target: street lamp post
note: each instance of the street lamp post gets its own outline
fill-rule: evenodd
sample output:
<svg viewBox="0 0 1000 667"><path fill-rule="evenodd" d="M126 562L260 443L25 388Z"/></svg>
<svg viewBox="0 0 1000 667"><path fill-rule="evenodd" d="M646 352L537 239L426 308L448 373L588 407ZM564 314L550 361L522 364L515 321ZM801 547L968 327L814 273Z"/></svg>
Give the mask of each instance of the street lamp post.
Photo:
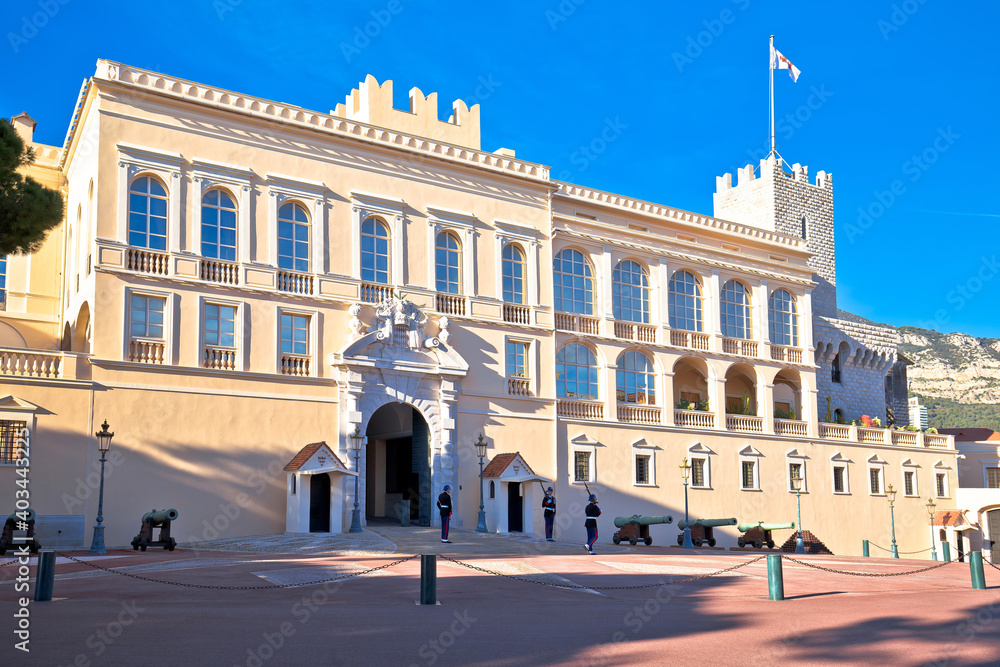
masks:
<svg viewBox="0 0 1000 667"><path fill-rule="evenodd" d="M359 479L360 475L359 462L360 453L363 445L365 436L360 433L360 426L356 424L354 432L349 435L355 456L355 474L354 507L352 514L351 525L349 529L349 533L359 533L363 532L361 522L359 504Z"/></svg>
<svg viewBox="0 0 1000 667"><path fill-rule="evenodd" d="M797 472L791 478L791 485L796 494L798 519L798 527L795 550L795 554L805 554L805 551L802 536L801 507L800 498L801 497L802 479Z"/></svg>
<svg viewBox="0 0 1000 667"><path fill-rule="evenodd" d="M98 511L91 546L89 550L89 554L107 554L105 546L103 519L103 494L106 454L110 447L111 441L115 433L108 430L108 424L105 419L100 431L95 434L98 440L98 446L101 453L101 470Z"/></svg>
<svg viewBox="0 0 1000 667"><path fill-rule="evenodd" d="M691 532L689 523L688 508L688 484L691 468L692 467L688 461L687 457L684 457L682 462L679 466L681 470L684 487L685 507L685 521L682 548L694 549L694 547L691 536Z"/></svg>
<svg viewBox="0 0 1000 667"><path fill-rule="evenodd" d="M484 440L484 435L480 433L478 441L475 443L476 452L480 462L480 498L478 518L478 522L476 532L483 533L488 532L484 507L483 475L484 467L484 461L488 444Z"/></svg>
<svg viewBox="0 0 1000 667"><path fill-rule="evenodd" d="M930 520L931 542L931 550L932 560L936 561L938 560L936 550L934 534L934 514L936 506L932 498L929 498L927 504Z"/></svg>
<svg viewBox="0 0 1000 667"><path fill-rule="evenodd" d="M891 557L898 559L899 557L895 535L894 522L894 502L896 491L890 483L886 488L886 492L890 506L890 511L892 535L891 550Z"/></svg>

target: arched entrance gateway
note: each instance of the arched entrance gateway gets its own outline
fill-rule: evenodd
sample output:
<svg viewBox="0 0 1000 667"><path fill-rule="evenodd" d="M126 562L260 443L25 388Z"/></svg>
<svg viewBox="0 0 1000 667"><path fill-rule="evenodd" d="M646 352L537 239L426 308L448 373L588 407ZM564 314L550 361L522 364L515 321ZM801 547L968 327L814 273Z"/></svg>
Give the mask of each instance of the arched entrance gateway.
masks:
<svg viewBox="0 0 1000 667"><path fill-rule="evenodd" d="M445 484L456 486L458 460L456 412L457 396L469 368L464 358L447 345L450 337L448 317L440 317L435 325L428 322L427 316L409 300L391 297L374 306L351 305L348 342L340 351L331 355L340 390L339 415L341 457L355 468L348 435L358 426L367 439L359 459L360 486L358 500L364 519L398 521L408 500L411 521L419 525L436 525L441 521L433 503ZM354 497L345 497L345 515L353 507ZM344 495L353 496L353 484L344 486ZM369 315L371 325L363 322Z"/></svg>

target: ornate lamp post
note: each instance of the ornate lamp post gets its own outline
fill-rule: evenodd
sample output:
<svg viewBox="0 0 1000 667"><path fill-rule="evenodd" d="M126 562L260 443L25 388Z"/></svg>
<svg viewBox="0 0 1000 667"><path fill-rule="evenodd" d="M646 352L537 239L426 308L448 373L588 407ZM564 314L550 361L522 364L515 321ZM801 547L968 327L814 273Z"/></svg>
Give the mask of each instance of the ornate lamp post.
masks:
<svg viewBox="0 0 1000 667"><path fill-rule="evenodd" d="M803 480L796 471L791 478L791 485L796 494L797 503L798 527L795 550L795 554L805 554L804 544L802 539L801 518L801 505L800 501L802 484Z"/></svg>
<svg viewBox="0 0 1000 667"><path fill-rule="evenodd" d="M476 532L483 533L488 532L484 507L483 477L484 465L484 461L488 444L484 440L484 435L480 433L478 441L474 443L480 463L480 498L478 518L478 522Z"/></svg>
<svg viewBox="0 0 1000 667"><path fill-rule="evenodd" d="M890 483L886 488L886 494L888 498L890 506L891 526L892 530L891 557L898 559L899 557L898 553L894 527L894 502L896 491Z"/></svg>
<svg viewBox="0 0 1000 667"><path fill-rule="evenodd" d="M359 459L365 436L360 433L360 426L356 424L354 432L349 435L355 456L355 474L354 508L352 514L351 525L349 529L349 533L361 533L362 531L359 504L359 480L360 474Z"/></svg>
<svg viewBox="0 0 1000 667"><path fill-rule="evenodd" d="M681 470L684 487L685 507L685 523L682 548L694 549L694 546L691 537L691 532L689 524L688 509L688 484L691 468L692 467L688 461L687 457L684 457L682 462L679 466Z"/></svg>
<svg viewBox="0 0 1000 667"><path fill-rule="evenodd" d="M934 502L933 498L929 498L927 504L927 509L929 513L930 520L931 542L931 550L932 560L936 561L938 560L936 550L934 534L934 514L936 506Z"/></svg>
<svg viewBox="0 0 1000 667"><path fill-rule="evenodd" d="M103 519L103 494L106 454L110 447L111 441L115 433L108 430L108 424L105 419L100 430L95 434L98 440L98 446L101 453L101 471L98 512L94 529L92 544L89 550L89 554L107 554L105 546Z"/></svg>

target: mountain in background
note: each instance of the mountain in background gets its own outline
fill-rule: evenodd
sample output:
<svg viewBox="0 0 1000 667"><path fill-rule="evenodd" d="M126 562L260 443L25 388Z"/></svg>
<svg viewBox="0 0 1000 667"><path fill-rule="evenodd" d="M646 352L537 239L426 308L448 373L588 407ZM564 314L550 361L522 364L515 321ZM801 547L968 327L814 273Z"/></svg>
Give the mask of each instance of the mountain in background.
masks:
<svg viewBox="0 0 1000 667"><path fill-rule="evenodd" d="M1000 338L977 338L961 333L942 334L936 331L912 327L899 327L901 340L899 351L914 362L906 371L910 382L910 394L918 396L928 409L929 425L940 428L985 427L1000 431Z"/></svg>

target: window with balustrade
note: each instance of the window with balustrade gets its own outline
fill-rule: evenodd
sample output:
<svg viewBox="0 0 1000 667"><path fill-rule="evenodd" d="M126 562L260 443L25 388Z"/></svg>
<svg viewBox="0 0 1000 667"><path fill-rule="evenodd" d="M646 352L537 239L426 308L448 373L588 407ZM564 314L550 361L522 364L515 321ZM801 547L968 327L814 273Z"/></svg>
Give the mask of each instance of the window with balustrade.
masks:
<svg viewBox="0 0 1000 667"><path fill-rule="evenodd" d="M437 235L435 245L435 265L436 289L439 293L454 294L461 294L461 246L455 235L446 231Z"/></svg>
<svg viewBox="0 0 1000 667"><path fill-rule="evenodd" d="M308 215L305 208L297 202L287 202L278 209L278 266L282 269L304 272L309 271L309 254L310 224Z"/></svg>
<svg viewBox="0 0 1000 667"><path fill-rule="evenodd" d="M205 302L203 306L202 321L202 329L203 341L202 365L207 368L233 370L237 369L237 338L236 331L238 308L234 305L219 303Z"/></svg>
<svg viewBox="0 0 1000 667"><path fill-rule="evenodd" d="M311 316L304 314L281 311L279 318L279 341L280 349L279 370L280 374L307 376L312 375L311 360Z"/></svg>
<svg viewBox="0 0 1000 667"><path fill-rule="evenodd" d="M507 384L507 393L511 395L531 395L531 384L529 366L529 356L530 342L522 340L507 339L505 345L505 357Z"/></svg>
<svg viewBox="0 0 1000 667"><path fill-rule="evenodd" d="M612 282L612 291L613 313L615 320L648 324L650 319L649 294L649 282L645 268L637 262L630 260L623 260L618 263L613 271Z"/></svg>
<svg viewBox="0 0 1000 667"><path fill-rule="evenodd" d="M599 399L598 365L596 356L592 350L586 346L578 343L572 343L566 345L557 352L556 359L556 370L557 396L568 398Z"/></svg>
<svg viewBox="0 0 1000 667"><path fill-rule="evenodd" d="M677 271L671 277L668 284L668 296L669 326L675 329L699 332L703 331L702 294L701 286L696 276L688 271Z"/></svg>
<svg viewBox="0 0 1000 667"><path fill-rule="evenodd" d="M769 320L769 339L772 344L785 346L798 347L797 309L794 296L787 289L777 289L770 294L768 306Z"/></svg>
<svg viewBox="0 0 1000 667"><path fill-rule="evenodd" d="M616 383L617 401L621 403L655 405L655 373L652 361L644 353L637 351L628 351L619 356L617 364L616 377Z"/></svg>
<svg viewBox="0 0 1000 667"><path fill-rule="evenodd" d="M22 435L27 426L27 421L3 419L0 422L0 464L14 464L23 457L26 450L24 448L27 444L26 438Z"/></svg>
<svg viewBox="0 0 1000 667"><path fill-rule="evenodd" d="M361 281L386 285L389 284L389 253L390 235L388 226L381 220L375 217L368 217L361 223Z"/></svg>
<svg viewBox="0 0 1000 667"><path fill-rule="evenodd" d="M525 301L525 294L526 264L524 251L517 244L509 243L502 248L502 298L505 303L522 305Z"/></svg>
<svg viewBox="0 0 1000 667"><path fill-rule="evenodd" d="M228 261L236 261L236 247L237 209L234 199L226 191L219 189L212 189L205 193L202 200L201 231L201 253L203 257Z"/></svg>
<svg viewBox="0 0 1000 667"><path fill-rule="evenodd" d="M735 280L729 280L722 286L720 302L720 316L721 332L723 336L731 338L746 339L752 338L750 299L750 290L742 283Z"/></svg>
<svg viewBox="0 0 1000 667"><path fill-rule="evenodd" d="M164 340L164 316L165 302L164 298L133 293L130 297L130 310L129 317L131 337L135 339L145 339Z"/></svg>
<svg viewBox="0 0 1000 667"><path fill-rule="evenodd" d="M594 309L594 296L593 271L587 260L580 251L573 249L564 249L556 255L553 262L554 280L554 307L556 311L585 315L593 315Z"/></svg>
<svg viewBox="0 0 1000 667"><path fill-rule="evenodd" d="M167 193L165 187L156 179L150 176L140 176L132 181L129 189L128 244L134 247L166 251L167 215Z"/></svg>

